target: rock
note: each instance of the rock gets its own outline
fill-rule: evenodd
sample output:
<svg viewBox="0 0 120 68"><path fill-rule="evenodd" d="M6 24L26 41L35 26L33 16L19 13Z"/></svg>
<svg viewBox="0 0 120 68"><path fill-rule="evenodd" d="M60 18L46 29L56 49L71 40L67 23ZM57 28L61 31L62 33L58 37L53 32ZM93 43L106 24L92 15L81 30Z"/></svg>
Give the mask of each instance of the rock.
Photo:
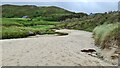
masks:
<svg viewBox="0 0 120 68"><path fill-rule="evenodd" d="M83 52L88 52L93 53L91 52L96 52L96 50L94 49L84 49L80 51Z"/></svg>
<svg viewBox="0 0 120 68"><path fill-rule="evenodd" d="M34 32L30 31L29 32L28 31L29 35L34 35Z"/></svg>
<svg viewBox="0 0 120 68"><path fill-rule="evenodd" d="M97 57L97 54L95 49L84 49L80 51L83 52L84 52L91 56L96 57Z"/></svg>
<svg viewBox="0 0 120 68"><path fill-rule="evenodd" d="M97 53L95 52L90 53L92 52L88 52L87 54L93 57L97 57Z"/></svg>
<svg viewBox="0 0 120 68"><path fill-rule="evenodd" d="M93 53L92 52L91 56L96 57L97 57L97 54Z"/></svg>

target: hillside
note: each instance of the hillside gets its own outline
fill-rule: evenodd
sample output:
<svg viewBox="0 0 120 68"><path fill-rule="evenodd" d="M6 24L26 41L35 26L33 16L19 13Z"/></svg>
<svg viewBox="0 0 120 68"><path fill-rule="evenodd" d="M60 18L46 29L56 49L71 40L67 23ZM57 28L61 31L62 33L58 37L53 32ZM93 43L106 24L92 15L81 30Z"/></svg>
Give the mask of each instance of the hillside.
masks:
<svg viewBox="0 0 120 68"><path fill-rule="evenodd" d="M46 6L41 7L32 5L25 5L21 6L17 5L2 5L2 14L3 12L2 16L6 18L14 18L12 17L17 18L15 17L20 18L24 16L27 16L31 18L39 17L40 18L44 20L53 21L57 21L61 19L63 15L65 19L65 16L69 16L73 14L75 17L76 14L76 13L69 11L59 7L54 6L44 7ZM88 14L81 13L79 13L76 17L80 17L81 14L83 16L86 15Z"/></svg>
<svg viewBox="0 0 120 68"><path fill-rule="evenodd" d="M60 28L75 29L80 30L93 31L93 29L97 26L104 24L108 24L113 23L120 22L119 12L117 11L113 11L115 12L108 12L102 13L90 14L89 16L85 16L81 18L77 18L67 19L65 21L61 21L63 22L59 25L57 26Z"/></svg>
<svg viewBox="0 0 120 68"><path fill-rule="evenodd" d="M17 5L2 5L2 10L3 8L2 13L3 11L3 17L21 17L25 15L27 15L31 17L42 16L46 16L47 14L51 15L58 14L69 14L73 12L68 11L58 7L53 6L47 7L39 7L32 5L25 5L21 6ZM7 16L8 13L9 16ZM9 15L10 14L12 15Z"/></svg>

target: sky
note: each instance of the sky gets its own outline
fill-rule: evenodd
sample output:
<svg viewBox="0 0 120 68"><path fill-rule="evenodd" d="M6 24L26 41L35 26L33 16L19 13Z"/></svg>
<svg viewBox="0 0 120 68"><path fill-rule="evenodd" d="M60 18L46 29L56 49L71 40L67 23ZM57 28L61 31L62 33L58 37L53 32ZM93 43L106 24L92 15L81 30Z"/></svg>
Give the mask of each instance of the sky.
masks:
<svg viewBox="0 0 120 68"><path fill-rule="evenodd" d="M110 11L117 11L118 9L118 1L120 0L68 0L70 1L64 0L65 1L59 0L44 0L46 1L40 0L35 0L37 1L33 0L35 1L31 0L33 1L27 0L29 1L25 0L11 0L13 1L9 0L4 0L6 1L2 0L2 4L6 4L21 5L29 5L44 6L56 6L66 9L70 11L76 12L80 12L89 13L87 14L92 13L102 13Z"/></svg>
<svg viewBox="0 0 120 68"><path fill-rule="evenodd" d="M118 2L120 0L3 0L0 2Z"/></svg>

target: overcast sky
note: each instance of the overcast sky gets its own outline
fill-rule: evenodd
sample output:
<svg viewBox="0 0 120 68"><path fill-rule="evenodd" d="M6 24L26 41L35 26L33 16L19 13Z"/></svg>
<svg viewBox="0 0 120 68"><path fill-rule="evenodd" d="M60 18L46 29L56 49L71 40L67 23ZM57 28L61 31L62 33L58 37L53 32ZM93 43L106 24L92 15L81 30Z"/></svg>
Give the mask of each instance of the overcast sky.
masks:
<svg viewBox="0 0 120 68"><path fill-rule="evenodd" d="M120 0L1 0L1 2L118 2Z"/></svg>
<svg viewBox="0 0 120 68"><path fill-rule="evenodd" d="M120 0L71 0L67 1L69 0L63 0L66 2L64 2L61 0L47 0L43 1L45 0L35 0L37 1L29 0L11 0L13 1L9 0L2 0L2 4L7 4L22 5L30 5L45 6L56 6L69 10L69 11L78 12L93 13L107 12L110 11L117 11L118 9L118 1ZM46 1L47 1L48 2L44 2Z"/></svg>

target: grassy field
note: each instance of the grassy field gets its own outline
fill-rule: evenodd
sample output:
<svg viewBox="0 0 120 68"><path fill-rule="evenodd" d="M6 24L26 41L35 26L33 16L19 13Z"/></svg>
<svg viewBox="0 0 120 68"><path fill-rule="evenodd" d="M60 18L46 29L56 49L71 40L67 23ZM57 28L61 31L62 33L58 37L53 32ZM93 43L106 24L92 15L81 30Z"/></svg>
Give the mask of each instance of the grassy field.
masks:
<svg viewBox="0 0 120 68"><path fill-rule="evenodd" d="M33 35L40 34L38 35L47 34L55 34L55 32L51 29L53 28L60 22L53 22L45 21L41 20L43 21L39 21L35 19L34 19L30 21L29 17L28 19L20 18L2 18L2 23L0 23L2 30L1 32L0 30L0 35L2 39L18 38L21 38Z"/></svg>
<svg viewBox="0 0 120 68"><path fill-rule="evenodd" d="M2 21L4 23L0 23L4 26L30 26L43 25L54 25L58 23L59 22L53 22L40 20L40 21L35 19L31 20L28 18L29 19L19 18L3 18Z"/></svg>
<svg viewBox="0 0 120 68"><path fill-rule="evenodd" d="M116 23L112 24L106 24L99 26L96 27L93 32L95 41L96 44L101 46L103 48L108 48L112 46L119 46L120 45L119 40L120 42L120 23Z"/></svg>
<svg viewBox="0 0 120 68"><path fill-rule="evenodd" d="M48 29L56 27L53 25L38 25L36 26L31 26L31 28L35 28L44 29Z"/></svg>

